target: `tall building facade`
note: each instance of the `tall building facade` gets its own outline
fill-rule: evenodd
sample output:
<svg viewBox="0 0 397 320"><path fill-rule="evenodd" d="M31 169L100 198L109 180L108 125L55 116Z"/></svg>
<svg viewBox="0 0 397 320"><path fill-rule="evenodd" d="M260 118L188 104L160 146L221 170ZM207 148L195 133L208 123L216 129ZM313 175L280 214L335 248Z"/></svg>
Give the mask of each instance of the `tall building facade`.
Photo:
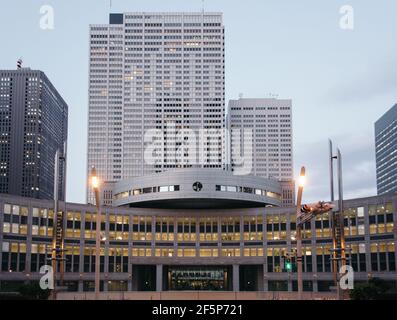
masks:
<svg viewBox="0 0 397 320"><path fill-rule="evenodd" d="M230 153L228 154L230 159L230 168L234 171L239 170L242 165L248 170L250 174L266 178L278 180L282 182L283 196L283 205L292 205L294 202L293 159L292 118L292 101L287 99L251 99L241 98L237 100L230 100L228 108L227 124L230 134Z"/></svg>
<svg viewBox="0 0 397 320"><path fill-rule="evenodd" d="M43 71L20 68L16 70L0 70L0 191L4 193L42 199L52 199L54 194L54 162L56 151L59 150L63 153L67 138L68 106ZM60 175L60 199L64 196L63 174Z"/></svg>
<svg viewBox="0 0 397 320"><path fill-rule="evenodd" d="M89 115L88 132L88 171L94 165L102 180L111 183L125 179L182 167L222 168L224 162L225 91L224 30L222 13L133 13L111 14L109 24L90 25ZM92 196L89 190L88 201L92 202Z"/></svg>
<svg viewBox="0 0 397 320"><path fill-rule="evenodd" d="M375 123L375 138L376 158L377 186L378 194L383 194L397 192L397 103Z"/></svg>

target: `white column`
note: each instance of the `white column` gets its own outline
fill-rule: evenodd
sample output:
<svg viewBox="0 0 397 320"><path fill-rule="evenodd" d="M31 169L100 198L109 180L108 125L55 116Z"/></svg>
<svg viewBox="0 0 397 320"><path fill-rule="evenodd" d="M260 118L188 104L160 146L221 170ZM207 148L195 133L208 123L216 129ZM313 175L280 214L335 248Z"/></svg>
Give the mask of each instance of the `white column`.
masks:
<svg viewBox="0 0 397 320"><path fill-rule="evenodd" d="M156 265L156 290L157 292L161 292L163 289L163 265Z"/></svg>
<svg viewBox="0 0 397 320"><path fill-rule="evenodd" d="M233 265L233 291L240 291L239 284L239 265Z"/></svg>

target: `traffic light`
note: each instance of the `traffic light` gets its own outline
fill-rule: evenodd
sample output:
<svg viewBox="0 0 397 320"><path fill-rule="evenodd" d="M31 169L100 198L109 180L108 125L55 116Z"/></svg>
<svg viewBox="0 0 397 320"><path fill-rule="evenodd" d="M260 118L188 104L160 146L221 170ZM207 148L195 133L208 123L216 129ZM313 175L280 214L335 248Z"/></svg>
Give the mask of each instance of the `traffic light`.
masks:
<svg viewBox="0 0 397 320"><path fill-rule="evenodd" d="M293 265L292 264L290 255L287 253L284 258L284 268L287 272L291 272L292 270Z"/></svg>

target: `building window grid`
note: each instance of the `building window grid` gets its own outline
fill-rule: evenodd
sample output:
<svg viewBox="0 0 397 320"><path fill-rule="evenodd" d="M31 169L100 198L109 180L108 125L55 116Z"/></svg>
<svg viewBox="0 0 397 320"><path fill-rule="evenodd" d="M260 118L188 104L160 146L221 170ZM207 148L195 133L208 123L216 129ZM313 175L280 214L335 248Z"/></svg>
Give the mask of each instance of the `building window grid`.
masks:
<svg viewBox="0 0 397 320"><path fill-rule="evenodd" d="M220 220L221 226L222 241L261 240L258 234L261 226L266 220L267 230L267 240L278 240L273 233L286 229L286 215L275 215L247 216L231 218L182 218L176 220L178 235L176 242L185 241L196 241L196 225L198 224L199 241L217 241L218 229L217 224ZM215 257L219 256L229 257L242 255L248 257L258 257L263 256L263 247L248 248L244 247L242 253L239 248L229 248L221 247L219 252L217 248L203 248L198 250L190 248L178 248L176 253L178 257L193 257L197 255L203 257ZM370 246L371 270L376 272L389 271L395 270L395 242L377 243L371 241ZM110 268L108 272L126 272L128 253L128 248L112 248L106 256L108 260L111 255L116 263ZM37 272L41 263L45 263L50 251L49 246L32 243L30 270ZM365 250L361 244L353 243L348 243L348 247L351 248L351 263L356 272L364 272L367 268L365 261ZM317 266L317 272L331 272L332 266L330 259L330 245L316 246ZM5 255L7 250L3 250L2 269L15 271L25 269L25 262L18 262L26 260L26 247L20 251L14 248L15 253L21 253L25 256L18 256L16 264L15 256L12 261ZM32 225L48 228L53 216L53 211L42 208L32 208ZM135 217L131 218L141 234L144 230L145 238L139 237L133 240L151 240L151 236L152 224L156 220L151 217ZM392 221L393 208L391 202L384 205L369 205L368 216L384 215L384 218L377 222ZM78 247L74 246L66 246L67 259L66 268L67 272L77 272L79 260ZM68 212L66 224L70 233L66 237L77 237L74 233L79 230L79 221L81 227L81 212ZM280 257L280 251L267 247L268 269L278 273L283 262L275 257ZM346 209L345 214L345 224L350 227L355 226L354 219L363 218L363 207ZM5 204L4 209L4 215L28 216L28 208ZM84 247L84 270L93 270L95 252L94 248ZM315 219L316 238L320 238L317 229L329 229L329 216L325 215ZM160 218L161 223L165 221L165 229L161 225L161 232L170 235L174 233L173 218ZM133 248L132 256L141 257L152 256L152 248ZM116 225L122 225L122 231L129 229L129 216L114 216ZM174 248L156 249L155 256L170 257L174 255ZM294 216L290 214L290 227L291 233L296 228ZM94 214L85 213L85 223L96 219ZM105 250L101 247L101 270L104 270ZM311 248L306 248L303 256L311 256ZM173 241L172 236L166 237L160 236L163 241ZM304 269L311 270L311 262L306 261ZM320 237L326 237L328 230L322 230ZM87 230L91 231L95 226L92 222ZM240 221L243 221L243 233L240 229ZM348 235L356 235L350 228ZM3 242L3 249L7 246L7 242ZM49 236L43 230L40 234ZM102 215L103 224L106 216ZM269 228L272 233L269 237ZM124 261L121 257L127 257Z"/></svg>

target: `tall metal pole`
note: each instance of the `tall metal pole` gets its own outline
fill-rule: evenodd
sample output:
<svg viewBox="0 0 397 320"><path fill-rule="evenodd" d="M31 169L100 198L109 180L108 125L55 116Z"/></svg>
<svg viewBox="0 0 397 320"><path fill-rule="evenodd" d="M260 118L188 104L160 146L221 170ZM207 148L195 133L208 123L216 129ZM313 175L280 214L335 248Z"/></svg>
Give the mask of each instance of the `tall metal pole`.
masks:
<svg viewBox="0 0 397 320"><path fill-rule="evenodd" d="M52 243L51 260L51 264L53 272L53 278L54 288L52 291L52 299L56 300L56 289L57 285L56 281L57 263L57 219L59 199L59 158L60 152L58 149L55 154L54 165L54 199L53 222L53 228Z"/></svg>
<svg viewBox="0 0 397 320"><path fill-rule="evenodd" d="M101 210L99 194L99 190L97 188L95 192L97 210L96 225L96 247L95 268L95 299L97 300L99 299L100 287L100 244L101 238L100 240L101 220Z"/></svg>
<svg viewBox="0 0 397 320"><path fill-rule="evenodd" d="M300 183L298 187L297 201L296 216L296 229L297 251L297 268L298 296L298 300L302 300L303 286L303 282L302 275L303 271L302 262L302 227L299 220L301 213L302 198L303 190L303 183ZM301 167L300 177L305 177L305 167Z"/></svg>
<svg viewBox="0 0 397 320"><path fill-rule="evenodd" d="M345 245L344 226L344 216L343 211L344 213L343 202L343 186L342 165L342 156L340 150L340 149L337 150L338 168L338 180L339 202L339 214L341 245L341 258L342 266L346 265L346 249Z"/></svg>
<svg viewBox="0 0 397 320"><path fill-rule="evenodd" d="M333 153L333 144L331 139L329 139L329 160L330 178L330 191L331 201L334 201L334 169L333 162L334 158Z"/></svg>
<svg viewBox="0 0 397 320"><path fill-rule="evenodd" d="M63 165L62 170L63 174L62 189L62 199L64 203L64 211L63 216L64 218L67 214L66 201L66 186L67 164L67 141L64 142L63 156L62 154ZM65 255L64 240L65 234L64 230L64 226L62 224L61 245L61 255L60 276L60 284L62 287L64 282L65 262Z"/></svg>
<svg viewBox="0 0 397 320"><path fill-rule="evenodd" d="M333 270L334 284L336 288L337 286L337 292L339 292L338 287L338 270L337 254L338 256L337 250L336 227L336 213L333 209L330 214L331 216L331 220L333 248L333 254L332 252L333 260L332 262L333 266ZM335 158L333 154L333 144L331 140L329 138L329 159L330 181L330 190L331 202L335 202L334 183L334 160Z"/></svg>
<svg viewBox="0 0 397 320"><path fill-rule="evenodd" d="M99 185L93 185L95 196L96 206L97 210L96 221L96 244L95 267L95 299L97 300L99 299L100 287L100 244L101 238L100 240L101 220L101 211L100 196ZM93 167L91 171L91 177L96 177L96 171L94 167Z"/></svg>

